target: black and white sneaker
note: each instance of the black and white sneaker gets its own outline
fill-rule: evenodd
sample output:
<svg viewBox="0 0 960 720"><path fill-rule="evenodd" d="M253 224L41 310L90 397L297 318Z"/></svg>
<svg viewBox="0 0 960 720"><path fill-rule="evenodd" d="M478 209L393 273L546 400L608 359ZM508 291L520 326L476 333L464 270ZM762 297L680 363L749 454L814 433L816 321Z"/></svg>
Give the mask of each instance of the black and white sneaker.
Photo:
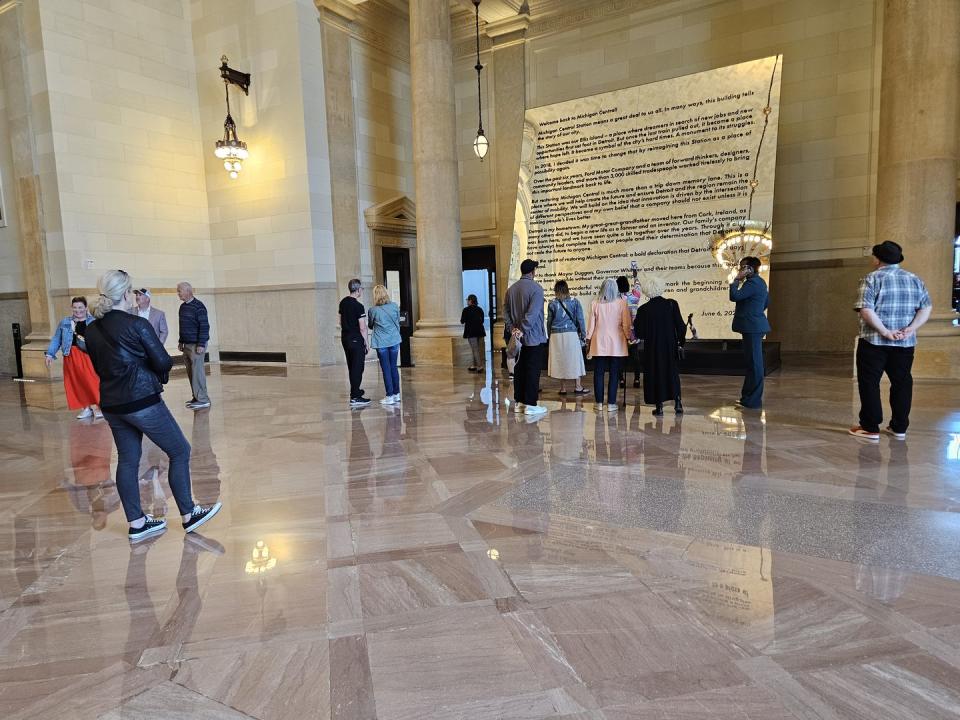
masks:
<svg viewBox="0 0 960 720"><path fill-rule="evenodd" d="M371 404L371 399L364 397L360 397L358 398L352 398L350 401L350 406L353 408L365 407Z"/></svg>
<svg viewBox="0 0 960 720"><path fill-rule="evenodd" d="M144 515L145 523L141 528L128 527L128 538L130 542L135 543L152 536L156 535L165 531L167 526L165 519L156 519L149 515Z"/></svg>
<svg viewBox="0 0 960 720"><path fill-rule="evenodd" d="M195 505L191 513L190 520L183 523L183 527L186 532L192 532L204 524L219 512L222 507L222 503L218 501L211 506L205 507L199 505Z"/></svg>
<svg viewBox="0 0 960 720"><path fill-rule="evenodd" d="M211 403L208 399L208 401L197 401L189 403L185 406L189 409L193 410L197 410L211 407Z"/></svg>

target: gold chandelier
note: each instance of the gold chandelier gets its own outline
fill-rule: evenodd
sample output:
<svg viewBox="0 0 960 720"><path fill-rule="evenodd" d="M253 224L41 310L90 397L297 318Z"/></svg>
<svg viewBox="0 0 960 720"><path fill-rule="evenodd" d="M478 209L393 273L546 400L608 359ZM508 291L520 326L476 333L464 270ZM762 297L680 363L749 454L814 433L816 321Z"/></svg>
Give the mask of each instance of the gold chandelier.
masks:
<svg viewBox="0 0 960 720"><path fill-rule="evenodd" d="M761 263L760 273L769 271L773 243L770 223L752 219L752 203L759 183L757 176L760 155L772 110L771 103L773 85L780 56L777 56L772 70L766 104L762 111L764 118L764 122L755 156L753 172L749 183L750 189L747 214L744 219L730 222L720 227L711 239L710 250L715 260L722 269L729 271L728 279L732 279L736 274L743 257L757 257Z"/></svg>
<svg viewBox="0 0 960 720"><path fill-rule="evenodd" d="M228 172L230 179L237 179L242 168L242 164L249 156L246 143L240 140L237 134L236 125L231 114L229 96L229 85L233 84L239 87L248 95L250 80L250 74L237 71L229 67L227 55L222 55L221 60L222 64L220 68L221 76L224 82L227 113L224 124L224 136L222 140L217 140L214 153L217 158L223 161L224 169Z"/></svg>

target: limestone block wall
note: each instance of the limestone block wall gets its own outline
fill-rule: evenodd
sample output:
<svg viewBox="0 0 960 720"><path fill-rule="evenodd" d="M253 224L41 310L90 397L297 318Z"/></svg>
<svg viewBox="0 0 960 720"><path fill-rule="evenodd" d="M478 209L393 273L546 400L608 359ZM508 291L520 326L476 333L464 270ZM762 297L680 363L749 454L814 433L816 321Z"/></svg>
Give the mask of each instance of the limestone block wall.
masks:
<svg viewBox="0 0 960 720"><path fill-rule="evenodd" d="M3 84L3 76L0 72L0 194L2 194L2 206L4 226L0 227L0 296L5 293L24 292L26 287L21 263L20 248L20 232L16 201L16 188L13 167L13 161L6 110L6 96Z"/></svg>
<svg viewBox="0 0 960 720"><path fill-rule="evenodd" d="M104 269L124 268L139 286L172 289L178 281L187 280L199 288L209 287L213 280L205 186L188 5L180 0L129 0L106 7L95 0L59 0L55 3L40 1L39 12L46 86L51 127L49 134L37 127L38 152L50 151L42 172L55 175L55 183L44 183L44 202L56 207L62 227L62 247L48 223L47 236L56 316L65 313L71 294L89 294ZM176 346L176 312L168 314L171 324L170 346ZM214 317L216 304L207 302Z"/></svg>
<svg viewBox="0 0 960 720"><path fill-rule="evenodd" d="M11 327L14 322L21 323L24 333L29 332L29 316L26 298L26 284L21 264L20 249L20 232L16 204L16 187L14 181L13 164L6 110L6 101L2 73L0 73L0 191L2 195L5 226L0 227L0 375L13 375L16 368Z"/></svg>
<svg viewBox="0 0 960 720"><path fill-rule="evenodd" d="M39 3L52 127L51 136L37 139L53 145L59 194L67 281L71 288L91 288L104 268L125 268L143 285L172 286L184 278L202 287L212 282L208 221L196 99L195 75L186 4L177 0L158 2L135 0L111 4L111 10L92 0L65 0Z"/></svg>
<svg viewBox="0 0 960 720"><path fill-rule="evenodd" d="M329 343L318 340L318 330L328 341L334 328L319 326L313 299L303 297L336 283L320 37L316 7L302 0L282 0L267 3L250 0L200 0L192 5L191 16L202 132L202 154L209 205L213 284L218 298L221 349L233 351L286 351L290 362L315 363L334 360ZM231 180L212 151L216 140L222 138L225 113L224 86L218 71L222 54L227 54L232 67L253 74L249 97L231 86L231 109L241 139L248 143L250 155L238 180Z"/></svg>
<svg viewBox="0 0 960 720"><path fill-rule="evenodd" d="M413 172L412 140L411 89L409 61L363 41L354 40L352 44L354 100L357 124L357 168L358 174L361 247L361 271L363 276L372 278L374 263L371 231L367 227L362 214L365 209L400 196L406 196L415 200Z"/></svg>
<svg viewBox="0 0 960 720"><path fill-rule="evenodd" d="M493 155L489 153L482 163L476 156L473 147L478 127L478 95L476 71L474 67L476 56L457 58L455 65L455 87L457 114L457 138L461 208L461 228L464 235L492 234L496 227L496 214L491 212L495 205L495 183ZM485 49L481 54L481 63L485 66L481 73L481 93L483 109L483 125L485 134L492 144L497 133L493 115L492 53Z"/></svg>
<svg viewBox="0 0 960 720"><path fill-rule="evenodd" d="M864 273L864 249L877 241L872 222L875 201L881 9L877 0L810 0L800 3L787 0L717 1L681 0L663 3L599 2L571 13L531 19L527 44L527 106L532 107L674 77L780 53L784 56L774 215L775 250L770 314L775 334L787 350L851 350L856 327L854 313L837 313L837 308L850 307L855 295L857 278ZM475 225L494 223L496 214L492 201L481 209L476 188L462 194L463 215ZM483 171L474 168L460 182L480 184ZM461 56L458 60L458 80L474 59Z"/></svg>

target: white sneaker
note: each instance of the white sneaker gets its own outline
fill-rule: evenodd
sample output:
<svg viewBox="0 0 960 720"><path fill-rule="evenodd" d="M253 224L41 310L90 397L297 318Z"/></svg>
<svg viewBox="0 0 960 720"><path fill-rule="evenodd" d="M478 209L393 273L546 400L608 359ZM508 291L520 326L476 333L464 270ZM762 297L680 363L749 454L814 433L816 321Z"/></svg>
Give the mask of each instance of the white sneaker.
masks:
<svg viewBox="0 0 960 720"><path fill-rule="evenodd" d="M522 403L518 402L514 402L513 407L513 411L516 413L524 413L526 406Z"/></svg>
<svg viewBox="0 0 960 720"><path fill-rule="evenodd" d="M598 403L594 403L594 410L599 413L599 412L603 412L607 409L605 404Z"/></svg>
<svg viewBox="0 0 960 720"><path fill-rule="evenodd" d="M401 402L401 395L399 393L392 395L394 403L395 404L400 404Z"/></svg>
<svg viewBox="0 0 960 720"><path fill-rule="evenodd" d="M86 419L91 417L94 415L93 411L90 407L86 407L75 417L78 419Z"/></svg>
<svg viewBox="0 0 960 720"><path fill-rule="evenodd" d="M618 410L618 405L616 404L608 404L606 409L610 412L617 412Z"/></svg>
<svg viewBox="0 0 960 720"><path fill-rule="evenodd" d="M101 419L104 417L102 412L99 406L95 408L94 413L94 417L97 419Z"/></svg>
<svg viewBox="0 0 960 720"><path fill-rule="evenodd" d="M536 405L528 405L524 407L524 413L527 415L541 415L547 413L548 411L547 407Z"/></svg>
<svg viewBox="0 0 960 720"><path fill-rule="evenodd" d="M385 405L391 405L395 404L395 396L389 395L380 400L380 404Z"/></svg>

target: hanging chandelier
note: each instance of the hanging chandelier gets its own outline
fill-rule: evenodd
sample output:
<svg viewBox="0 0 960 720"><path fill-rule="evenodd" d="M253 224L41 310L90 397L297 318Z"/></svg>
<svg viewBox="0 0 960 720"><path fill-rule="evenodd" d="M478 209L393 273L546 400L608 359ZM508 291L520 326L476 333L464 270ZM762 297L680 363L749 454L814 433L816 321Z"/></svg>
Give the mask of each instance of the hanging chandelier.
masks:
<svg viewBox="0 0 960 720"><path fill-rule="evenodd" d="M771 75L766 105L762 110L764 122L755 156L753 171L749 183L750 189L747 214L744 219L732 222L720 227L711 239L710 250L715 260L721 268L729 271L729 279L733 278L738 271L740 263L744 257L755 257L761 261L760 273L769 271L772 248L772 234L769 222L752 220L752 205L755 193L759 185L757 175L760 156L772 109L771 104L773 85L780 56L776 56Z"/></svg>
<svg viewBox="0 0 960 720"><path fill-rule="evenodd" d="M234 84L241 88L245 94L249 94L250 74L237 71L229 68L227 55L222 55L221 60L220 74L224 82L227 113L224 123L224 135L222 140L216 141L215 153L216 157L222 160L224 168L228 173L231 179L237 179L242 168L242 162L247 159L249 155L246 143L240 140L237 134L236 125L231 115L229 95L229 85Z"/></svg>
<svg viewBox="0 0 960 720"><path fill-rule="evenodd" d="M483 66L480 61L479 9L481 0L472 0L475 8L475 15L476 29L475 33L476 41L476 60L475 69L477 73L478 101L478 111L479 121L477 135L473 144L475 155L482 161L487 154L489 149L489 142L484 133L482 121L481 73Z"/></svg>

